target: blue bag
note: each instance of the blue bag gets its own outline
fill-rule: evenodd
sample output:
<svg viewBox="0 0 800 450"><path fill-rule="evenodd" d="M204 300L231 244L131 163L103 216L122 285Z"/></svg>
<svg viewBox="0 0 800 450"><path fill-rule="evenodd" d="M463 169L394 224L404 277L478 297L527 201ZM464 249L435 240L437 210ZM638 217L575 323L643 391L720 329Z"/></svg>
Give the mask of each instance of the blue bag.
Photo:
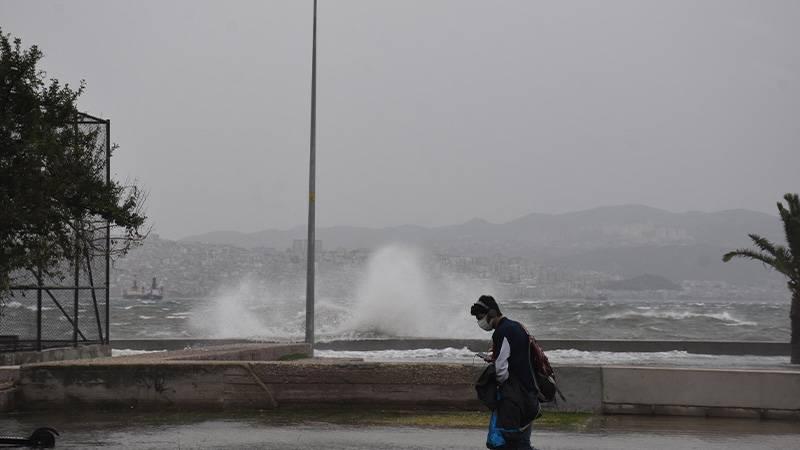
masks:
<svg viewBox="0 0 800 450"><path fill-rule="evenodd" d="M511 444L513 446L523 434L527 426L523 428L502 428L498 422L498 408L492 410L490 418L486 444L487 448L492 450L505 449L507 444ZM503 399L502 391L498 389L496 393L496 397L498 402Z"/></svg>
<svg viewBox="0 0 800 450"><path fill-rule="evenodd" d="M499 428L497 421L497 411L493 410L490 417L488 432L487 436L486 447L493 450L497 449L501 449L506 445L506 441L503 435L503 429Z"/></svg>

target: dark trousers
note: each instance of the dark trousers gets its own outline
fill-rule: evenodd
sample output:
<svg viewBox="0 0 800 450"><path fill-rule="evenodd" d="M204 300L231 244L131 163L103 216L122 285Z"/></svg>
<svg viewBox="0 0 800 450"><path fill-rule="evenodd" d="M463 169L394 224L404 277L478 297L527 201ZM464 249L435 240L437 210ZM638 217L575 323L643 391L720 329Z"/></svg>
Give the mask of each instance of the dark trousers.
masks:
<svg viewBox="0 0 800 450"><path fill-rule="evenodd" d="M523 434L521 439L518 444L517 450L534 450L531 443L531 436L533 425L533 423L531 423Z"/></svg>
<svg viewBox="0 0 800 450"><path fill-rule="evenodd" d="M531 439L532 427L532 422L526 429L525 431L519 434L515 433L514 432L513 437L506 435L507 438L509 438L503 448L510 450L537 450L532 445L530 439Z"/></svg>

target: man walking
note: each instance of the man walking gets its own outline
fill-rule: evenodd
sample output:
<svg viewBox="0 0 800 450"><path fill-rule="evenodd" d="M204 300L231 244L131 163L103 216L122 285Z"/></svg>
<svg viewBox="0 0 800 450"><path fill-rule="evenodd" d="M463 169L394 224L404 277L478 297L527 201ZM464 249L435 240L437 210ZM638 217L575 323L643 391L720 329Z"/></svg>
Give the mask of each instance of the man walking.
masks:
<svg viewBox="0 0 800 450"><path fill-rule="evenodd" d="M485 331L492 331L492 353L487 359L495 364L495 374L500 394L496 411L498 425L504 430L503 435L507 443L504 448L526 450L532 450L530 440L532 428L532 421L540 414L540 407L537 397L538 391L531 367L529 335L521 324L503 316L495 299L488 295L482 295L471 307L470 313L477 319L479 327Z"/></svg>

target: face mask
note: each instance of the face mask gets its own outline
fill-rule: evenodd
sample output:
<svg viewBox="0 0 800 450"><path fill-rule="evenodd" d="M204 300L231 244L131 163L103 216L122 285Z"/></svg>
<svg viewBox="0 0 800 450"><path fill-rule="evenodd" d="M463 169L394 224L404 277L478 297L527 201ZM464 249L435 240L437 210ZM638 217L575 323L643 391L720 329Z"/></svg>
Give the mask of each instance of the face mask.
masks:
<svg viewBox="0 0 800 450"><path fill-rule="evenodd" d="M492 326L487 322L486 316L478 321L478 326L485 331L490 331L492 330Z"/></svg>

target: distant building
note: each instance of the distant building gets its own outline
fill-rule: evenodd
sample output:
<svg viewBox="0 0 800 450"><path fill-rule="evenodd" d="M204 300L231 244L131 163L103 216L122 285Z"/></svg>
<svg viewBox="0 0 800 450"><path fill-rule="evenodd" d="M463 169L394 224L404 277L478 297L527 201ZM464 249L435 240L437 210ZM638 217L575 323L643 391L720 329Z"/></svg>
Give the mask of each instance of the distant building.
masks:
<svg viewBox="0 0 800 450"><path fill-rule="evenodd" d="M307 240L303 239L295 239L293 241L291 251L295 254L299 256L305 256L307 253ZM315 253L320 253L323 251L322 242L321 240L315 240Z"/></svg>

